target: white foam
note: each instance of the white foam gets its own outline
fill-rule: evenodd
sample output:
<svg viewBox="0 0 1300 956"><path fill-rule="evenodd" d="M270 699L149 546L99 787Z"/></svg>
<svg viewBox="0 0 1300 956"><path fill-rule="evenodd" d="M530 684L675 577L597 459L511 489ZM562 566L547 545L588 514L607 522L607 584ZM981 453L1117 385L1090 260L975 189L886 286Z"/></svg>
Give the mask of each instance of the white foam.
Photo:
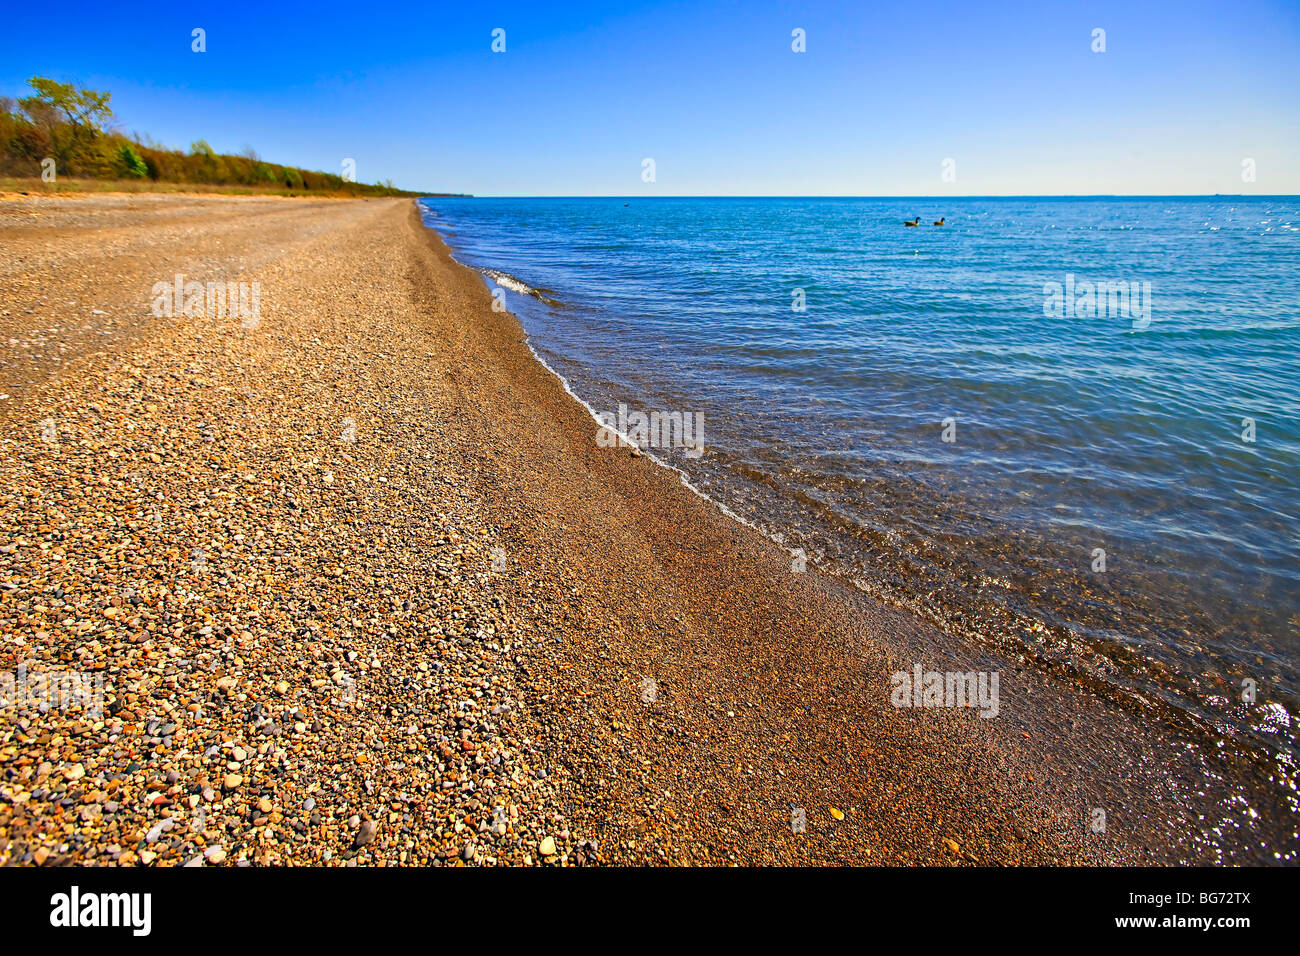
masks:
<svg viewBox="0 0 1300 956"><path fill-rule="evenodd" d="M538 292L521 281L505 273L492 269L482 269L482 273L497 284L516 292L532 296L537 296Z"/></svg>

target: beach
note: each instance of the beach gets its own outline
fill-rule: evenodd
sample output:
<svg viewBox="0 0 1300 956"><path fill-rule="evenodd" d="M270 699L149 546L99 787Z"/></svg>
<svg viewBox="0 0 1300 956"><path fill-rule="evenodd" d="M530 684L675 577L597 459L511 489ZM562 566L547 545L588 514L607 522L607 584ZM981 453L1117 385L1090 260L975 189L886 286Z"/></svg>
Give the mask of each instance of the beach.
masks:
<svg viewBox="0 0 1300 956"><path fill-rule="evenodd" d="M0 612L0 670L102 677L102 705L10 706L0 727L0 862L55 864L1053 864L1270 862L1287 832L1280 813L1243 827L1234 800L1271 807L1282 800L1267 768L1208 765L1170 729L991 648L969 644L812 568L793 571L790 553L702 498L648 456L597 442L598 422L532 354L518 322L423 223L413 201L111 195L76 198L8 197L0 208ZM897 706L892 677L921 671L996 673L1000 705L993 720L971 707ZM202 308L183 309L188 282L203 284Z"/></svg>

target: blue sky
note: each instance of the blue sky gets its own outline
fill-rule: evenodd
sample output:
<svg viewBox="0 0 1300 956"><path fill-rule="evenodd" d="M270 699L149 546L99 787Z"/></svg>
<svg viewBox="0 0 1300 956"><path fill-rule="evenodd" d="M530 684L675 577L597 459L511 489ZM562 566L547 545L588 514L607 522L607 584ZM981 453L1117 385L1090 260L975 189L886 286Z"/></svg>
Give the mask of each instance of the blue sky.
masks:
<svg viewBox="0 0 1300 956"><path fill-rule="evenodd" d="M183 147L200 136L229 153L251 144L268 160L334 171L353 157L360 180L484 195L899 195L1300 193L1300 4L1295 0L953 3L572 3L555 12L536 2L235 4L225 3L122 4L105 16L103 5L12 4L0 42L0 94L21 95L31 74L48 75L111 91L119 125ZM205 29L207 52L191 52L191 29ZM492 53L492 30L506 30L506 52ZM806 53L790 49L795 28L806 33ZM1242 160L1254 159L1256 180L1242 182ZM1095 28L1105 29L1105 53L1092 51ZM655 182L641 180L645 158L655 160ZM943 180L943 160L953 159L954 181Z"/></svg>

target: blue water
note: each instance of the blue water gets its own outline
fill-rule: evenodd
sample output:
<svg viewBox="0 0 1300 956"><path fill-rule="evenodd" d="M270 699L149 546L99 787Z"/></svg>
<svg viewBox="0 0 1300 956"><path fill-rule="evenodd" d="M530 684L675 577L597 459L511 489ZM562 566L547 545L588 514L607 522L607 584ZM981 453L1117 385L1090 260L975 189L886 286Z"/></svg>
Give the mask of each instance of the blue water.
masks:
<svg viewBox="0 0 1300 956"><path fill-rule="evenodd" d="M1225 731L1281 741L1300 692L1300 197L1229 198L787 199L428 199L426 220L444 234L459 259L485 272L523 324L534 349L595 410L689 411L705 416L705 455L657 450L708 494L818 564L952 629L1067 667L1080 678L1177 709ZM1122 314L1103 298L1098 315L1050 311L1046 283L1149 283L1148 314ZM1239 704L1246 678L1258 686L1256 705Z"/></svg>

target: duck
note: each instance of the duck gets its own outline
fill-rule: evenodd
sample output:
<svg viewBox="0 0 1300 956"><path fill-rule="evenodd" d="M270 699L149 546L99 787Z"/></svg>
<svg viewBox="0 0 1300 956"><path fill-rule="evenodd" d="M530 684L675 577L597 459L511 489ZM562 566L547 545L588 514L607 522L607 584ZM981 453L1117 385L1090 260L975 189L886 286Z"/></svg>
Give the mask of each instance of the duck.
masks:
<svg viewBox="0 0 1300 956"><path fill-rule="evenodd" d="M918 215L914 220L904 222L904 226L913 227L919 226L920 219Z"/></svg>
<svg viewBox="0 0 1300 956"><path fill-rule="evenodd" d="M946 221L946 217L941 217L941 219L933 223L934 226L943 226Z"/></svg>

